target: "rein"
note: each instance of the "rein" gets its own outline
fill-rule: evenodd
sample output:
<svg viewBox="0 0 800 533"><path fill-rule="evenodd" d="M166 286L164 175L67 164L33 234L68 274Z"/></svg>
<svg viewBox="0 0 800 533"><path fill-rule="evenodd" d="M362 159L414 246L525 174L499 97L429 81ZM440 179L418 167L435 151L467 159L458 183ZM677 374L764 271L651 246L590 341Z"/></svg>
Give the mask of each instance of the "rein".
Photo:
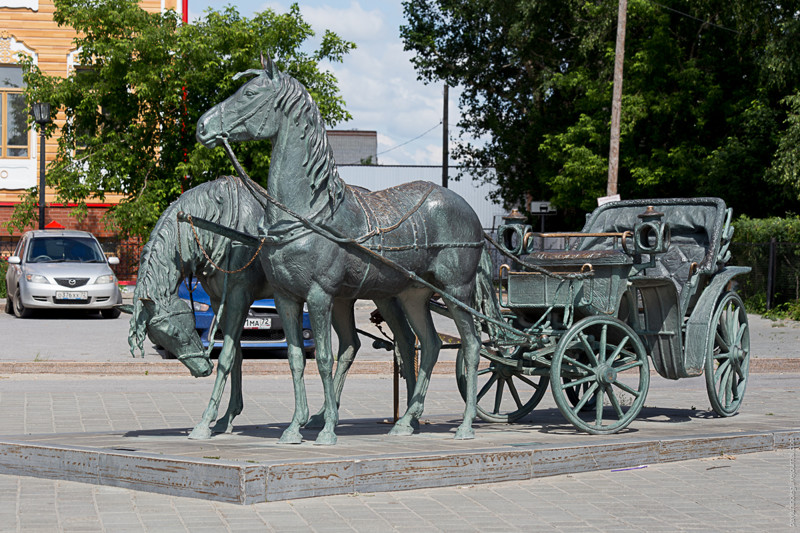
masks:
<svg viewBox="0 0 800 533"><path fill-rule="evenodd" d="M297 220L314 232L338 244L352 246L387 266L396 270L407 278L424 286L444 296L449 302L476 317L480 319L493 324L518 336L523 337L532 342L536 342L538 337L520 331L512 327L505 322L486 315L466 304L393 261L365 246L356 240L341 235L335 229L322 227L292 210L274 198L261 186L252 180L244 170L228 142L226 135L222 135L218 137L237 173L260 204L266 209L267 205L260 199L262 198L279 209ZM484 242L478 243L463 243L460 247L484 247ZM443 243L443 247L449 246Z"/></svg>

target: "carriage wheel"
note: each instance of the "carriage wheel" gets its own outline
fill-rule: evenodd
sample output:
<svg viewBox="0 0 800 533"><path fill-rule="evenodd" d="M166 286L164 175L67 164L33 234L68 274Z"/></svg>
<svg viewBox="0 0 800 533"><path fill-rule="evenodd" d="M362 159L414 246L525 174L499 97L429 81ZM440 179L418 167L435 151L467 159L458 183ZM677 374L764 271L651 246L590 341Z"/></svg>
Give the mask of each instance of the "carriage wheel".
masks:
<svg viewBox="0 0 800 533"><path fill-rule="evenodd" d="M511 423L530 413L541 400L547 390L547 381L546 376L536 375L526 375L516 370L516 360L512 359L509 365L490 360L489 367L478 369L477 400L477 415L483 420L488 422ZM466 402L466 375L462 353L459 351L456 363L456 377L459 391L462 397Z"/></svg>
<svg viewBox="0 0 800 533"><path fill-rule="evenodd" d="M705 362L705 375L708 394L713 410L719 415L725 417L731 416L737 412L743 398L749 372L750 352L750 341L748 321L743 302L737 294L730 292L722 297L715 310L710 326L712 330Z"/></svg>
<svg viewBox="0 0 800 533"><path fill-rule="evenodd" d="M550 379L555 401L565 418L578 428L592 434L611 434L624 429L639 413L644 403L649 385L649 365L645 349L637 334L626 324L615 318L603 316L591 316L576 323L560 340L553 357ZM577 395L577 403L570 401L570 393ZM584 409L592 401L596 402L593 409Z"/></svg>

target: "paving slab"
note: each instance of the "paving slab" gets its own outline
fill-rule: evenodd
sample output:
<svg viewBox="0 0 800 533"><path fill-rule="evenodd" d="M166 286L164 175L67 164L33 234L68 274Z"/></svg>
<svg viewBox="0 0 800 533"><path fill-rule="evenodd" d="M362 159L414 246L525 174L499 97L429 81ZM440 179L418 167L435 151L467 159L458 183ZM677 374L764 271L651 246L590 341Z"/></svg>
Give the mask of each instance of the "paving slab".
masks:
<svg viewBox="0 0 800 533"><path fill-rule="evenodd" d="M475 440L453 440L463 406L450 377L437 376L432 382L427 409L420 431L411 437L388 437L389 426L376 412L390 413L389 380L380 376L353 376L348 382L342 402L342 420L336 431L340 439L336 446L314 446L315 430L303 430L307 441L297 445L281 445L277 442L291 415L291 380L279 377L248 376L245 381L245 410L233 432L202 441L189 441L186 436L202 410L211 382L172 377L113 378L87 377L7 376L0 393L0 410L16 406L28 422L16 435L6 430L0 438L0 473L66 480L243 504L340 494L366 493L521 480L570 473L613 470L706 457L717 457L800 447L800 428L795 409L800 374L752 375L740 414L720 419L709 412L703 379L653 380L644 409L627 430L607 437L583 434L564 421L549 395L533 413L514 425L477 422ZM320 406L322 395L318 380L308 379L309 403ZM55 404L72 416L61 422L51 414ZM91 431L92 424L108 424L109 430ZM84 414L94 412L96 420L88 425Z"/></svg>

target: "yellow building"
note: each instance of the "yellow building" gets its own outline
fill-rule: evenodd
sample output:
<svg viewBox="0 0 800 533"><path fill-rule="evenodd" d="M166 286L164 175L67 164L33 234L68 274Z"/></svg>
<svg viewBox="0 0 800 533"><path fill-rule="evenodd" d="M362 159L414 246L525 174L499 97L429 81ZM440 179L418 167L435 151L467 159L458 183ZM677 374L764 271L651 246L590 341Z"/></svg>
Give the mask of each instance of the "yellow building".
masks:
<svg viewBox="0 0 800 533"><path fill-rule="evenodd" d="M28 128L27 119L31 104L24 101L22 71L19 65L19 54L28 55L46 74L66 77L74 67L77 51L73 41L77 34L70 28L57 26L53 19L54 5L52 0L0 0L0 225L9 220L14 205L23 191L37 185L38 175L39 134ZM157 12L172 9L182 15L182 3L178 0L143 0L139 3L148 11ZM62 222L67 218L68 206L55 206L51 209L49 205L46 219ZM48 162L56 155L57 139L51 138L47 140L46 151ZM109 204L90 204L90 219L97 220L98 216L92 216L92 211L105 211ZM49 190L46 199L47 204L55 199ZM106 202L114 202L119 199L107 197ZM102 228L90 227L97 232ZM53 117L58 124L60 117Z"/></svg>

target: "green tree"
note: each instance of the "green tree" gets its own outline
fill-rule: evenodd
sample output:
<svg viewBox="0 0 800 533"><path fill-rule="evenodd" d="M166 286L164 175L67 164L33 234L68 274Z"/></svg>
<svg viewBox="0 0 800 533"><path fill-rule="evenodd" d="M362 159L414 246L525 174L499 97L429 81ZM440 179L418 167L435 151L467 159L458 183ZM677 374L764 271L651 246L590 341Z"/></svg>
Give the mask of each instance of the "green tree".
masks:
<svg viewBox="0 0 800 533"><path fill-rule="evenodd" d="M759 0L724 2L717 0L629 0L624 74L619 189L625 198L711 195L723 197L737 212L761 216L799 209L800 187L797 170L798 103L792 99L800 87L800 1L778 2ZM605 195L617 9L617 1L554 0L405 0L406 25L400 29L407 50L415 52L414 62L421 80L463 86L461 135L488 141L464 144L456 155L471 167L495 166L502 197L509 205L523 201L528 193L536 199L551 200L577 225L582 213L596 206L595 197Z"/></svg>
<svg viewBox="0 0 800 533"><path fill-rule="evenodd" d="M54 19L60 26L72 26L78 33L79 65L67 78L46 75L29 62L24 65L28 101L46 101L66 114L66 122L61 129L57 157L48 170L48 183L56 188L61 201L78 203L77 214L84 212L87 198L113 192L125 194L125 201L110 211L110 218L123 235L146 236L165 207L186 188L234 171L221 149L209 150L195 142L195 124L203 112L232 94L241 83L232 80L235 73L260 66L260 53L271 53L279 67L297 78L309 89L329 126L349 118L333 74L320 68L320 61L340 61L355 45L326 30L316 51L308 52L307 40L315 34L302 18L296 3L284 14L267 9L252 18L242 17L232 6L220 11L209 10L198 23L182 25L174 12L154 14L143 11L136 0L56 0ZM269 141L242 144L236 148L239 159L256 179L266 180L269 163ZM30 221L33 210L23 203L15 220L17 225Z"/></svg>

